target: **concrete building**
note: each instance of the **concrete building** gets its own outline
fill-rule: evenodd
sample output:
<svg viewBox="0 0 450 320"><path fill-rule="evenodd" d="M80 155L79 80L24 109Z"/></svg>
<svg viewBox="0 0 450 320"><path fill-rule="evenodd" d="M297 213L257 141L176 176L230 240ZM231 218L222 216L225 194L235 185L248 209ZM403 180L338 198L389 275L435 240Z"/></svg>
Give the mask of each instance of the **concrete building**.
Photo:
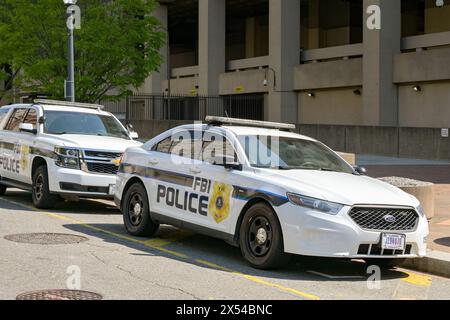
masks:
<svg viewBox="0 0 450 320"><path fill-rule="evenodd" d="M168 93L181 95L260 97L260 119L310 124L357 126L376 126L446 128L450 127L450 0L444 0L444 7L438 7L435 0L165 0L161 0L156 14L170 34L170 47L161 49L161 53L170 64L165 64L147 80L138 93L155 95ZM381 9L381 29L368 29L367 23L376 24L375 5Z"/></svg>

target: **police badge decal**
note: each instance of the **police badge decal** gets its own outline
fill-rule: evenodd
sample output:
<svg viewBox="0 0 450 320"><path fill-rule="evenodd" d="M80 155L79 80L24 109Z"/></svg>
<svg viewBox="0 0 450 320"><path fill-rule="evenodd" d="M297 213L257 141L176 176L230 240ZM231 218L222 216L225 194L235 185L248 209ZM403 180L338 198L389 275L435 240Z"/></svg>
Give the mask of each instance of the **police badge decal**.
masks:
<svg viewBox="0 0 450 320"><path fill-rule="evenodd" d="M230 205L230 200L232 192L232 186L226 184L215 182L213 188L212 195L209 204L210 213L214 219L218 224L222 222L227 219L229 215Z"/></svg>

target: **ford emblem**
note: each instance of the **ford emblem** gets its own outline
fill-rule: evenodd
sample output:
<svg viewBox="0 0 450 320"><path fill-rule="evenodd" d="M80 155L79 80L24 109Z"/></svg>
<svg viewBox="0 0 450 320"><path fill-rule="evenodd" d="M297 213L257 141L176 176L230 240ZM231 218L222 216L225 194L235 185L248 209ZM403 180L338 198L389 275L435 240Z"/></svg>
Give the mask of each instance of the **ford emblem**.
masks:
<svg viewBox="0 0 450 320"><path fill-rule="evenodd" d="M391 215L387 215L383 217L384 220L389 223L395 223L397 221L396 217L395 217Z"/></svg>

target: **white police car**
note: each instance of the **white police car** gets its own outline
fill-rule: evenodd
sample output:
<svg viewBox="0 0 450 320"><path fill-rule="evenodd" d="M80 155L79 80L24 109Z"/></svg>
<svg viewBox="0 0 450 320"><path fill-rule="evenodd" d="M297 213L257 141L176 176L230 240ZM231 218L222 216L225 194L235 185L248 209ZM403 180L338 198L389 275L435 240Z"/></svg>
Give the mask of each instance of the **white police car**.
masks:
<svg viewBox="0 0 450 320"><path fill-rule="evenodd" d="M291 125L212 117L208 117L206 125L187 125L170 130L151 140L141 147L127 149L123 156L116 187L116 203L122 210L126 228L130 234L137 236L152 236L161 224L170 224L222 239L240 246L244 258L254 267L266 269L283 265L290 254L325 257L356 258L389 266L405 258L423 257L426 253L426 238L429 232L427 220L416 198L392 186L366 176L360 168L353 168L334 152L318 141L290 132Z"/></svg>
<svg viewBox="0 0 450 320"><path fill-rule="evenodd" d="M102 106L46 100L35 100L34 104L17 104L0 108L0 195L4 195L9 187L14 187L32 191L33 204L39 208L51 208L60 196L71 199L82 197L97 198L113 198L116 178L120 157L127 147L138 146L143 144L133 140L131 135L113 115L101 110Z"/></svg>

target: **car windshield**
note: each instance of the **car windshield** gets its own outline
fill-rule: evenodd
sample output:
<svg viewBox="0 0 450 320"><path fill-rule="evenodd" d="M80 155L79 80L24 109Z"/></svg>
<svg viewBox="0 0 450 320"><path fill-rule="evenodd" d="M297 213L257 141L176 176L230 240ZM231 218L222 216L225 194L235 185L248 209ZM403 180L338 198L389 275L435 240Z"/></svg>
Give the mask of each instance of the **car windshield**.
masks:
<svg viewBox="0 0 450 320"><path fill-rule="evenodd" d="M126 139L130 139L127 132L113 116L76 112L54 111L45 111L45 120L44 129L45 133L58 135L71 134L101 136L114 137Z"/></svg>
<svg viewBox="0 0 450 320"><path fill-rule="evenodd" d="M296 169L305 170L313 170L348 173L353 175L354 171L349 165L323 144L313 141L296 138L271 136L239 136L238 138L245 151L250 163L253 167L287 170L292 170Z"/></svg>

